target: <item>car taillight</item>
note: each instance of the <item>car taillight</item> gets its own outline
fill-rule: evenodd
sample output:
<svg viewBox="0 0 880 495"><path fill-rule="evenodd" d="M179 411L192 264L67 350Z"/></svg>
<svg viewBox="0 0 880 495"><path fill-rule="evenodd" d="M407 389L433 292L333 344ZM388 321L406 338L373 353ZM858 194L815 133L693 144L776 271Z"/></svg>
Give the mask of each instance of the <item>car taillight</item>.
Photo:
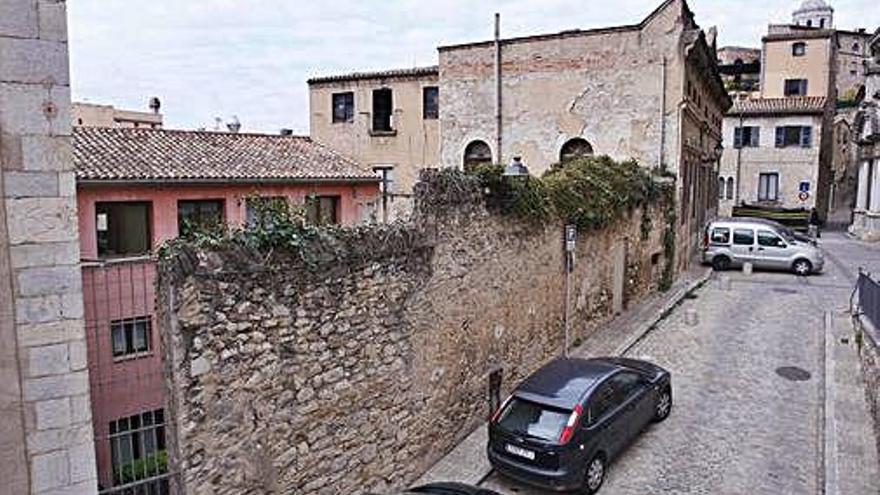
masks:
<svg viewBox="0 0 880 495"><path fill-rule="evenodd" d="M492 423L496 423L498 420L502 412L513 397L512 395L506 398L496 410L493 414L491 420Z"/></svg>
<svg viewBox="0 0 880 495"><path fill-rule="evenodd" d="M563 445L567 443L571 440L579 419L582 413L582 408L580 405L576 405L560 435L558 444Z"/></svg>

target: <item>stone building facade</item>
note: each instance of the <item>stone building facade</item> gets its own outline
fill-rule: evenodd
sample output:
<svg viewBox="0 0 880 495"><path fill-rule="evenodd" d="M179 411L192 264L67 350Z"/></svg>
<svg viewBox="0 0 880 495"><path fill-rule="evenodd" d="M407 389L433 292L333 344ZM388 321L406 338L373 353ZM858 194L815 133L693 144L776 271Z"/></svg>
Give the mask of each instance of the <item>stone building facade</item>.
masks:
<svg viewBox="0 0 880 495"><path fill-rule="evenodd" d="M726 46L718 49L718 65L725 87L734 99L746 98L760 90L761 56L761 49L755 48Z"/></svg>
<svg viewBox="0 0 880 495"><path fill-rule="evenodd" d="M410 211L412 188L421 169L436 168L439 164L439 87L437 67L420 68L313 78L308 81L310 92L310 136L317 141L339 151L358 162L374 170L383 180L383 211L386 220L402 217Z"/></svg>
<svg viewBox="0 0 880 495"><path fill-rule="evenodd" d="M860 105L854 128L854 134L856 138L858 167L858 182L855 207L853 211L853 222L849 230L858 237L868 240L880 240L880 29L869 42L874 58L866 66L867 78L865 98Z"/></svg>
<svg viewBox="0 0 880 495"><path fill-rule="evenodd" d="M719 180L720 214L730 215L734 206L743 204L788 208L826 209L828 185L831 176L829 167L831 146L827 141L826 120L828 105L826 98L781 98L779 99L737 100L725 118L725 142L733 144L732 149L724 149ZM780 142L776 139L777 129L810 128L809 138L801 129L797 142L786 141Z"/></svg>
<svg viewBox="0 0 880 495"><path fill-rule="evenodd" d="M443 98L440 113L442 166L461 167L471 161L472 149L484 149L488 160L503 164L520 155L532 173L539 175L569 156L581 154L608 155L616 159L635 158L642 166L666 170L678 179L681 227L680 238L694 242L681 242L681 259L687 262L689 246L696 245L697 233L716 208L715 186L723 115L731 103L717 70L714 38L709 40L696 23L687 3L681 0L667 0L639 24L499 40L498 49L492 40L439 48L440 78ZM500 61L500 82L495 79L496 54ZM496 107L496 88L500 86L500 113Z"/></svg>
<svg viewBox="0 0 880 495"><path fill-rule="evenodd" d="M443 190L444 181L428 180L418 186L415 212L408 223L329 234L305 246L303 252L319 255L309 264L301 255L276 250L270 260L238 245L207 251L185 247L161 266L158 303L162 322L174 435L173 461L181 466L182 493L294 493L304 495L387 493L412 482L491 414L491 376L500 372L500 398L531 372L562 351L563 342L564 286L562 225L529 223L487 211L477 182ZM663 246L665 206L658 204L645 211L635 210L610 228L578 237L571 295L573 342L584 337L622 306L657 288L668 262Z"/></svg>
<svg viewBox="0 0 880 495"><path fill-rule="evenodd" d="M75 181L71 156L70 93L65 1L55 0L0 0L0 188L3 198L0 207L0 393L0 492L14 494L90 494L97 490L89 396L89 373L87 368L76 217Z"/></svg>

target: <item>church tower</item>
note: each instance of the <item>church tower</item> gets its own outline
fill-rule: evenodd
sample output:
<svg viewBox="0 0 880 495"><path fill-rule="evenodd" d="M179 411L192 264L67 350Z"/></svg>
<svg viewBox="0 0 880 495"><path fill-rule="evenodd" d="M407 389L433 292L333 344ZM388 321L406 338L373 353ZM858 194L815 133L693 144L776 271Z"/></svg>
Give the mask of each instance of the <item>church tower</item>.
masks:
<svg viewBox="0 0 880 495"><path fill-rule="evenodd" d="M805 0L798 9L793 12L792 21L794 25L823 29L833 29L833 19L834 9L823 0Z"/></svg>

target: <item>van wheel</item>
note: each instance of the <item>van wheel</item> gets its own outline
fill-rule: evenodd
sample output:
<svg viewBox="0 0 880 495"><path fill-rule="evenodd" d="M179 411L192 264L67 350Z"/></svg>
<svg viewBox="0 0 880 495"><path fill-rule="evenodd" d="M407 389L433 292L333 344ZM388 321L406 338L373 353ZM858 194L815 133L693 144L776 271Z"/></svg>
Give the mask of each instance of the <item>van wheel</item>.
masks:
<svg viewBox="0 0 880 495"><path fill-rule="evenodd" d="M672 398L671 389L667 387L661 391L655 408L655 412L653 420L655 422L661 422L669 416L672 406Z"/></svg>
<svg viewBox="0 0 880 495"><path fill-rule="evenodd" d="M588 465L584 480L583 491L584 495L591 495L596 493L600 489L604 482L606 471L605 457L600 453L594 456Z"/></svg>
<svg viewBox="0 0 880 495"><path fill-rule="evenodd" d="M731 262L729 258L723 255L721 256L717 256L712 259L712 266L715 271L725 271L730 268Z"/></svg>
<svg viewBox="0 0 880 495"><path fill-rule="evenodd" d="M807 276L812 273L813 269L811 262L805 259L800 259L793 262L792 269L795 274L799 276Z"/></svg>

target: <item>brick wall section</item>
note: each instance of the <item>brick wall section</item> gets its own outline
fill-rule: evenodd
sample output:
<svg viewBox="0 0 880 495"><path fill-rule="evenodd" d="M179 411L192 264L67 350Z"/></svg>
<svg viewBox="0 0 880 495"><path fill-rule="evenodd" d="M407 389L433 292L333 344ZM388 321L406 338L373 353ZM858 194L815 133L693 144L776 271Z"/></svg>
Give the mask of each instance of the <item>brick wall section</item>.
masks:
<svg viewBox="0 0 880 495"><path fill-rule="evenodd" d="M181 469L185 493L295 493L305 495L380 493L410 483L488 416L488 374L497 367L504 368L503 393L562 349L563 278L562 226L534 227L488 213L480 202L463 201L454 205L445 204L429 214L419 205L411 223L398 227L376 227L341 245L326 239L309 248L325 250L329 242L339 254L358 251L341 262L331 260L307 267L298 258L276 253L266 265L255 261L266 257L240 248L215 251L188 251L162 263L158 298L169 390L171 456ZM582 235L577 247L577 266L572 279L573 326L575 338L584 336L611 315L616 290L624 303L655 288L664 264L661 238L664 227L656 221L643 241L638 210L626 222L605 231ZM649 211L650 218L662 218L662 211ZM402 229L390 237L387 229Z"/></svg>
<svg viewBox="0 0 880 495"><path fill-rule="evenodd" d="M0 354L0 477L3 493L95 493L96 487L83 316L76 215L74 174L70 150L70 97L67 50L65 1L55 0L0 0L0 182L3 198L0 208Z"/></svg>

